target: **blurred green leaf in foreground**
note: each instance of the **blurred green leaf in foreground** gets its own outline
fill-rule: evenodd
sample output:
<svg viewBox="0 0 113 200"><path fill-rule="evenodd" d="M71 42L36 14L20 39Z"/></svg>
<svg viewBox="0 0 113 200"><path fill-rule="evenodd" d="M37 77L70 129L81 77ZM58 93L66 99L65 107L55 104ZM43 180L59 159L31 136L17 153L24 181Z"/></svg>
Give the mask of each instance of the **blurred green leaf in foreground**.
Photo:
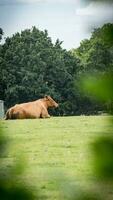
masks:
<svg viewBox="0 0 113 200"><path fill-rule="evenodd" d="M87 92L99 101L105 104L106 104L107 111L111 113L112 113L113 109L113 88L112 90L113 86L113 73L104 73L106 74L101 74L93 75L93 76L91 75L87 76L83 79L82 80L82 87L85 89L83 90Z"/></svg>
<svg viewBox="0 0 113 200"><path fill-rule="evenodd" d="M22 159L18 159L18 162L12 163L12 164L11 168L9 168L5 165L4 164L2 158L7 154L7 150L6 152L8 145L7 147L8 141L7 143L8 139L5 136L3 132L3 128L1 126L0 129L0 199L3 200L32 200L34 199L33 195L31 191L27 189L26 185L21 183L21 185L17 180L17 176L18 174L21 175L19 178L20 180L22 176L22 173L24 168L24 161L23 163Z"/></svg>

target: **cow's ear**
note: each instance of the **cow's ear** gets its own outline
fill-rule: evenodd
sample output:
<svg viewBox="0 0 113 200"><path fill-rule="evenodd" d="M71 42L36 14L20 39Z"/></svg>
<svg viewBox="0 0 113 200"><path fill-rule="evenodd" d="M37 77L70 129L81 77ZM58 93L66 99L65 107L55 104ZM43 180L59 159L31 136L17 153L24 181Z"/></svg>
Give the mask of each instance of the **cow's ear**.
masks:
<svg viewBox="0 0 113 200"><path fill-rule="evenodd" d="M48 96L47 95L43 96L47 99L48 99Z"/></svg>

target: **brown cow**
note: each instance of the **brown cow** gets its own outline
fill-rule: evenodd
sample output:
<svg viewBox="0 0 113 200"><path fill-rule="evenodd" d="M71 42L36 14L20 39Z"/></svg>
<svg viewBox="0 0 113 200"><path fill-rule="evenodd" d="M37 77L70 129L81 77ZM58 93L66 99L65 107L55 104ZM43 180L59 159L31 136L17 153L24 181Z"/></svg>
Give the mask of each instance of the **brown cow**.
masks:
<svg viewBox="0 0 113 200"><path fill-rule="evenodd" d="M49 118L50 116L47 109L50 107L56 107L54 108L58 107L58 104L49 96L45 96L44 98L31 102L19 104L17 104L14 106L8 109L7 113L6 111L6 115L5 119L7 120L8 119L25 119L30 118L28 119L37 118Z"/></svg>

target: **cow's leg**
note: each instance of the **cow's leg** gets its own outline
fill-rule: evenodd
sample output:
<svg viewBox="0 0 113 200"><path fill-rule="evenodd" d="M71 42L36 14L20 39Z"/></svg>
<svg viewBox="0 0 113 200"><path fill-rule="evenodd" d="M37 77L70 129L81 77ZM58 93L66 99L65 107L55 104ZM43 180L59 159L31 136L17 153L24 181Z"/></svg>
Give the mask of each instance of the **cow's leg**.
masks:
<svg viewBox="0 0 113 200"><path fill-rule="evenodd" d="M4 120L5 119L6 120L10 119L9 113L9 109L6 113Z"/></svg>
<svg viewBox="0 0 113 200"><path fill-rule="evenodd" d="M6 113L5 120L12 119L13 108L12 108L8 109L8 111Z"/></svg>
<svg viewBox="0 0 113 200"><path fill-rule="evenodd" d="M43 109L45 110L42 110L41 117L44 118L50 118L50 116L47 110Z"/></svg>

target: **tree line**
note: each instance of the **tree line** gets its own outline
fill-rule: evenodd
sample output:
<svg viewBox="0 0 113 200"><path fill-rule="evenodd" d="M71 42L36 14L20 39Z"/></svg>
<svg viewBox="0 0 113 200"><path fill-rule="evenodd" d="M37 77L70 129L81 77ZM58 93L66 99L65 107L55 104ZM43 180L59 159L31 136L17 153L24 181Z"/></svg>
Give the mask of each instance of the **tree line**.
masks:
<svg viewBox="0 0 113 200"><path fill-rule="evenodd" d="M102 27L94 30L90 39L83 40L80 45L79 48L68 51L62 48L62 43L58 38L54 44L48 34L47 30L41 32L38 28L34 27L25 30L15 34L11 37L6 37L4 44L0 44L0 97L5 103L6 108L10 107L17 103L32 101L40 98L44 96L45 94L50 95L60 104L59 108L51 112L55 115L67 115L90 114L95 114L100 110L104 110L104 106L95 100L89 95L82 92L80 88L80 77L90 73L104 73L108 71L113 71L113 43L109 42L111 39L112 31L106 36L109 30L113 30L113 24L106 24ZM2 39L4 30L0 29L0 40Z"/></svg>

